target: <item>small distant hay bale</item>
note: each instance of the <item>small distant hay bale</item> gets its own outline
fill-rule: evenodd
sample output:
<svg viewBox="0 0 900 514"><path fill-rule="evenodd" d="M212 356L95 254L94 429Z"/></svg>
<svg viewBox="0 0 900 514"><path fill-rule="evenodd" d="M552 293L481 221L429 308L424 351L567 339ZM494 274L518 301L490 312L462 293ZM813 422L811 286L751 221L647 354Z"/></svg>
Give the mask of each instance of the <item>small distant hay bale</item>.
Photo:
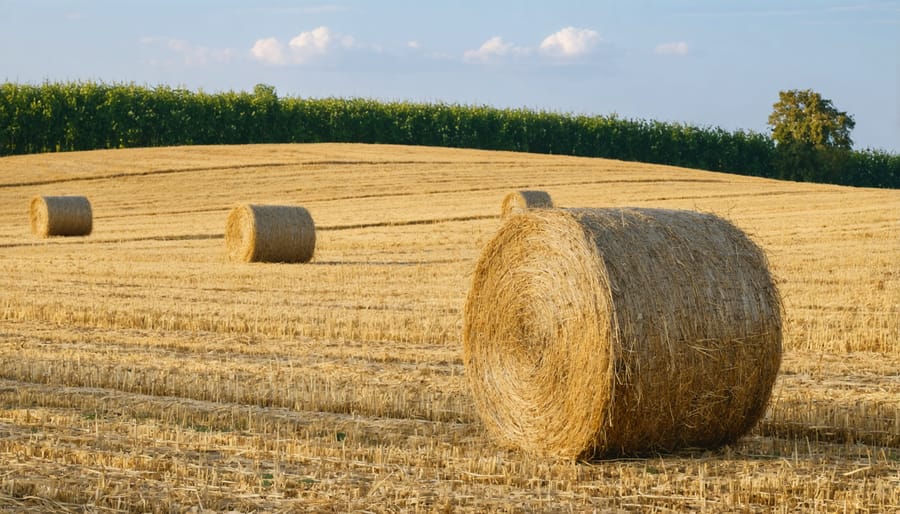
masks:
<svg viewBox="0 0 900 514"><path fill-rule="evenodd" d="M29 212L31 231L34 235L41 237L58 236L86 236L92 232L92 208L88 199L83 196L37 196L31 199Z"/></svg>
<svg viewBox="0 0 900 514"><path fill-rule="evenodd" d="M762 250L734 225L712 214L660 209L542 209L508 218L485 248L477 264L464 311L463 360L476 405L484 424L500 443L537 454L570 458L608 457L690 447L715 447L734 442L762 417L782 359L781 301Z"/></svg>
<svg viewBox="0 0 900 514"><path fill-rule="evenodd" d="M311 260L314 253L316 238L314 222L307 209L297 206L263 205L242 204L236 207L230 212L226 224L225 235L227 251L230 259L237 262L267 262L304 263Z"/></svg>
<svg viewBox="0 0 900 514"><path fill-rule="evenodd" d="M551 208L554 206L550 196L546 191L532 190L520 190L511 192L504 197L501 207L501 218L505 218L513 214L517 214L529 209L542 208Z"/></svg>

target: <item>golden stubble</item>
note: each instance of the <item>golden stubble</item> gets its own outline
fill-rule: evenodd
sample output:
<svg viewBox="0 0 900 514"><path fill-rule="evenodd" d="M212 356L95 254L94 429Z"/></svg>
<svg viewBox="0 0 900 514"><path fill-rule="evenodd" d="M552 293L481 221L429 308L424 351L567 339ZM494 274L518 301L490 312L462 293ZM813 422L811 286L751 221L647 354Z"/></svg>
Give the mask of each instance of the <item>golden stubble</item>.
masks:
<svg viewBox="0 0 900 514"><path fill-rule="evenodd" d="M609 160L431 148L327 144L139 149L0 158L0 470L1 508L73 510L87 503L106 509L164 511L198 508L217 510L519 511L557 509L896 511L900 504L900 379L900 192L785 182ZM461 358L462 310L479 254L500 224L499 207L505 195L516 190L544 190L562 207L645 207L699 210L727 217L765 250L784 301L784 358L767 413L750 435L719 452L689 452L647 459L579 463L534 458L494 446L483 430L467 385ZM224 241L225 218L237 203L305 206L316 223L315 259L305 264L229 262ZM91 199L94 230L89 238L35 238L29 231L28 201L35 196L82 195Z"/></svg>

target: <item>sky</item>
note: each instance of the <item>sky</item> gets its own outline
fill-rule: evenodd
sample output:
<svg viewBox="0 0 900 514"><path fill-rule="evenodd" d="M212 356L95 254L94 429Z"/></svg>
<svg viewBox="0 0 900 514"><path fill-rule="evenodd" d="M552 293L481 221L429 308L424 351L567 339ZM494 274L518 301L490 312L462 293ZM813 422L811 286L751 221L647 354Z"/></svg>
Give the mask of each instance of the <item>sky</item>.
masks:
<svg viewBox="0 0 900 514"><path fill-rule="evenodd" d="M439 102L654 120L768 133L767 120L780 90L813 89L855 118L856 127L851 134L856 149L873 148L900 154L900 0L879 1L823 0L552 0L439 0L319 1L285 0L0 0L0 81L37 84L47 81L95 81L181 87L209 92L251 90L260 83L274 86L278 95L309 98L362 97L388 101Z"/></svg>

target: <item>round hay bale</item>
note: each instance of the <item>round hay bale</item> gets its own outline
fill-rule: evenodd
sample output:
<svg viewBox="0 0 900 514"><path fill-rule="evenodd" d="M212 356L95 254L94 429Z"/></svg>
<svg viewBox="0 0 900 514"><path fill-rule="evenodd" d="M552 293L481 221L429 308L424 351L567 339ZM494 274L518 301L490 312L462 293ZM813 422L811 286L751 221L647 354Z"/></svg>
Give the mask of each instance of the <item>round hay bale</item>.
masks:
<svg viewBox="0 0 900 514"><path fill-rule="evenodd" d="M501 218L505 218L511 215L523 212L529 209L542 208L551 208L554 206L550 196L546 191L532 190L520 190L511 192L504 197L501 207Z"/></svg>
<svg viewBox="0 0 900 514"><path fill-rule="evenodd" d="M715 447L735 441L762 416L781 362L782 344L781 301L762 250L734 225L712 214L658 209L547 209L530 211L508 218L485 248L477 265L464 311L464 364L479 414L488 430L502 443L538 454L565 457L606 457L692 447Z"/></svg>
<svg viewBox="0 0 900 514"><path fill-rule="evenodd" d="M92 232L92 209L89 200L83 196L37 196L31 199L29 212L31 231L34 235L41 237L58 236L86 236Z"/></svg>
<svg viewBox="0 0 900 514"><path fill-rule="evenodd" d="M262 205L241 204L230 212L226 223L225 236L227 250L230 260L238 262L307 262L311 260L314 253L316 238L314 222L306 208L296 206Z"/></svg>

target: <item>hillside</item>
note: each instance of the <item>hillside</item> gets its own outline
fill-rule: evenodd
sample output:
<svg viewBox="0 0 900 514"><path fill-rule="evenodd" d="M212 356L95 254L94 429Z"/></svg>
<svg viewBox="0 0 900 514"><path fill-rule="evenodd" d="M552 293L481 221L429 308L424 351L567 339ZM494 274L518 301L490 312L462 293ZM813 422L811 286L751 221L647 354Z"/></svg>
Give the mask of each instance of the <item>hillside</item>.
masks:
<svg viewBox="0 0 900 514"><path fill-rule="evenodd" d="M182 510L188 505L217 510L312 508L322 510L509 510L553 508L746 509L900 509L900 267L900 191L796 183L612 160L453 149L379 145L307 144L174 147L0 157L0 470L0 507L76 509L76 503L123 510ZM508 191L521 188L544 189L564 207L640 206L691 209L719 213L746 231L766 250L785 302L785 358L768 415L748 438L720 453L696 452L656 459L586 464L543 462L491 445L474 413L460 358L461 310L478 253L499 222L500 201ZM223 233L227 213L238 202L299 204L308 208L316 223L318 241L314 260L307 265L237 264L226 261ZM86 238L35 239L28 231L28 200L39 193L88 195L94 208L94 233Z"/></svg>

